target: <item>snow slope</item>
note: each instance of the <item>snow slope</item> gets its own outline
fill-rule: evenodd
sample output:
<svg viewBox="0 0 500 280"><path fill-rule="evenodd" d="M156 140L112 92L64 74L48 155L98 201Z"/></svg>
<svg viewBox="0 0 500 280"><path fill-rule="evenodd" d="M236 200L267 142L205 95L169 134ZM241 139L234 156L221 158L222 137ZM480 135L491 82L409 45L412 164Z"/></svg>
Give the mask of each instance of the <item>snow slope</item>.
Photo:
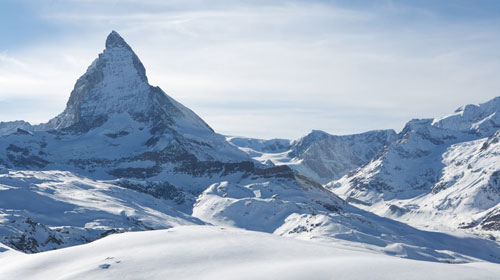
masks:
<svg viewBox="0 0 500 280"><path fill-rule="evenodd" d="M470 104L459 108L451 115L438 119L434 119L432 125L440 128L458 131L465 131L483 136L489 136L496 132L500 127L500 97L496 97L489 101L478 105Z"/></svg>
<svg viewBox="0 0 500 280"><path fill-rule="evenodd" d="M169 228L173 226L205 223L253 230L306 240L344 241L349 242L354 246L399 257L439 262L460 263L481 260L495 262L500 261L500 247L497 243L472 236L460 236L422 231L386 218L382 218L349 205L318 184L314 184L304 177L294 177L293 172L285 167L279 167L272 169L262 169L265 173L251 178L233 174L231 180L207 185L206 189L198 195L169 188L165 185L151 185L129 180L94 180L66 171L8 171L0 175L0 242L25 252L38 252L87 243L114 233ZM119 186L128 184L127 188Z"/></svg>
<svg viewBox="0 0 500 280"><path fill-rule="evenodd" d="M446 264L408 260L372 253L362 249L354 249L339 243L321 243L307 242L260 233L228 228L221 228L201 226L189 226L157 231L118 234L84 245L31 255L19 254L11 254L3 256L7 252L0 252L0 279L7 279L247 279L343 279L347 280L360 279L455 279L482 280L497 279L500 274L500 265L482 262L463 264Z"/></svg>
<svg viewBox="0 0 500 280"><path fill-rule="evenodd" d="M111 184L97 181L67 172L57 171L10 171L4 174L0 174L0 242L21 251L30 252L36 252L54 249L86 243L116 232L169 228L173 226L193 224L204 224L199 220L183 213L173 207L175 203Z"/></svg>
<svg viewBox="0 0 500 280"><path fill-rule="evenodd" d="M375 215L347 204L318 184L311 184L306 177L299 177L296 181L284 180L258 180L231 182L226 181L210 185L204 192L197 197L193 209L193 216L213 225L236 227L306 240L342 240L352 242L353 246L360 247L404 258L439 262L456 263L469 262L478 259L494 262L500 262L500 244L471 235L463 234L446 234L419 230L402 223Z"/></svg>
<svg viewBox="0 0 500 280"><path fill-rule="evenodd" d="M498 177L500 170L499 135L496 117L500 111L499 97L479 105L468 105L458 109L453 115L440 119L411 120L398 136L398 140L389 146L383 153L361 168L326 186L348 201L374 213L402 221L418 227L436 230L453 230L460 228L479 233L490 238L499 238L500 219L494 213L498 212L500 200L500 187Z"/></svg>

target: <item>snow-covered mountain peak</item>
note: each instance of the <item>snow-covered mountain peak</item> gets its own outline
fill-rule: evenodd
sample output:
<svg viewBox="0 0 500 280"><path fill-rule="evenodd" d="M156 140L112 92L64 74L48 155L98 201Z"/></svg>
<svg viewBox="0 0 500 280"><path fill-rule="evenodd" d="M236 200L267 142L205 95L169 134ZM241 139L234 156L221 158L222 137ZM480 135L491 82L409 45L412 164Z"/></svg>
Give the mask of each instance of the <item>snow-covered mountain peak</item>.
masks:
<svg viewBox="0 0 500 280"><path fill-rule="evenodd" d="M107 37L106 40L106 44L105 42L106 49L109 49L117 47L120 48L126 48L130 50L132 50L130 47L121 36L117 32L113 30Z"/></svg>
<svg viewBox="0 0 500 280"><path fill-rule="evenodd" d="M441 128L457 131L477 133L482 136L489 136L500 128L500 97L496 97L489 101L478 105L471 104L460 107L452 114L440 119L434 119L432 125Z"/></svg>
<svg viewBox="0 0 500 280"><path fill-rule="evenodd" d="M329 134L321 130L313 130L305 137L317 137L319 138L328 136Z"/></svg>
<svg viewBox="0 0 500 280"><path fill-rule="evenodd" d="M130 47L117 32L113 31L106 39L106 49L93 62L82 76L77 80L64 112L46 124L46 129L58 129L71 127L78 131L86 131L105 122L112 113L129 113L134 119L138 119L154 105L151 99L151 88L147 81L144 67L137 56Z"/></svg>
<svg viewBox="0 0 500 280"><path fill-rule="evenodd" d="M315 141L321 140L327 138L332 135L320 130L312 130L310 133L299 139L293 141L292 144L293 145L297 146L304 145L308 145Z"/></svg>
<svg viewBox="0 0 500 280"><path fill-rule="evenodd" d="M92 63L87 70L77 81L69 99L65 111L40 128L41 130L58 129L68 129L78 132L86 132L103 124L119 115L127 114L135 121L157 130L169 128L177 131L181 130L191 134L210 134L214 131L193 112L165 94L160 88L149 85L146 75L145 68L133 50L117 32L113 31L107 36L105 49Z"/></svg>
<svg viewBox="0 0 500 280"><path fill-rule="evenodd" d="M114 58L117 59L131 58L131 61L126 59L124 60L128 63L132 62L133 67L136 71L139 76L139 78L146 82L147 82L147 77L145 72L145 68L137 56L132 49L120 35L116 31L112 31L106 38L105 47L103 54L108 53L106 59L108 59L109 63L117 64L117 61L110 61L111 57L109 53L117 53L113 58ZM129 67L132 65L127 65Z"/></svg>
<svg viewBox="0 0 500 280"><path fill-rule="evenodd" d="M132 68L135 70L128 74L137 74L139 78L145 82L147 82L147 78L145 68L137 56L132 49L120 35L115 31L113 31L107 36L105 44L105 49L102 55L102 58L100 54L98 59L101 58L106 59L109 64L118 65L125 68ZM121 74L127 74L124 70Z"/></svg>
<svg viewBox="0 0 500 280"><path fill-rule="evenodd" d="M112 32L106 39L106 48L93 62L77 81L63 112L45 124L32 126L27 123L13 122L0 124L0 134L7 137L3 144L7 145L5 149L12 143L17 147L26 147L26 153L38 154L36 166L47 168L48 163L56 163L72 166L84 159L90 160L108 168L107 174L117 177L135 176L144 177L142 171L148 169L147 178L167 170L163 164L172 163L189 165L197 160L206 161L249 161L248 156L226 141L225 137L216 133L195 113L166 94L163 90L148 83L144 67L137 56L118 33ZM23 159L15 160L16 156L6 154L15 149L13 145L10 150L0 151L0 164L26 168L35 166ZM79 168L90 166L87 161L85 164L77 164ZM42 145L32 146L34 142ZM191 167L184 167L190 172Z"/></svg>

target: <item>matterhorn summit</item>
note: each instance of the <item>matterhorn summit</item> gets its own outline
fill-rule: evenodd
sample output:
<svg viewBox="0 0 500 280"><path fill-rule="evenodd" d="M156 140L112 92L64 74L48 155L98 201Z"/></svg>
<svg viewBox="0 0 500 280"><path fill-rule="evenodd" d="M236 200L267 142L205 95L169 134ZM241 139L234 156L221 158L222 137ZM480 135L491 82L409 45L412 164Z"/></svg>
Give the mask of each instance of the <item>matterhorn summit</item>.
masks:
<svg viewBox="0 0 500 280"><path fill-rule="evenodd" d="M104 51L92 63L87 70L77 81L67 103L65 110L47 123L35 126L22 122L3 123L1 132L12 140L2 142L7 145L0 153L0 163L9 168L62 168L72 170L76 167L82 172L90 172L95 176L100 173L100 178L147 178L168 173L167 169L178 168L187 173L193 172L192 167L197 161L226 162L237 162L250 160L247 156L237 148L227 142L224 136L217 134L196 114L166 94L163 90L148 83L145 68L133 50L117 32L113 31L107 37Z"/></svg>
<svg viewBox="0 0 500 280"><path fill-rule="evenodd" d="M199 133L212 133L213 131L205 122L190 110L180 104L164 93L160 88L149 85L144 66L132 49L116 31L111 31L106 40L106 48L88 68L85 74L78 79L72 92L64 112L48 122L43 128L48 129L63 129L82 133L99 126L112 118L119 118L130 117L135 121L147 124L158 131L176 127Z"/></svg>

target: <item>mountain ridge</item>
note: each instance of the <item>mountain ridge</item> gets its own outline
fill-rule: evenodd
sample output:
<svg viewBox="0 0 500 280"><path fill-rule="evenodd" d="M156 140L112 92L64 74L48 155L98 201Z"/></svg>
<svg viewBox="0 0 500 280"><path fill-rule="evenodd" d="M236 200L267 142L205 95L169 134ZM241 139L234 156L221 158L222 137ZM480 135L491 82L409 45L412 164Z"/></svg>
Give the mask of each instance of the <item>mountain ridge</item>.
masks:
<svg viewBox="0 0 500 280"><path fill-rule="evenodd" d="M478 105L468 105L460 107L452 114L443 118L429 119L416 119L408 122L396 141L385 150L383 154L373 159L370 163L351 173L326 185L330 189L345 199L377 214L399 220L409 221L413 226L440 228L459 228L481 233L492 238L499 238L500 234L495 230L483 231L482 224L492 212L498 211L500 195L497 179L499 158L496 149L496 136L499 132L497 117L500 112L500 97ZM493 218L489 220L487 228L491 229L498 228L499 221Z"/></svg>

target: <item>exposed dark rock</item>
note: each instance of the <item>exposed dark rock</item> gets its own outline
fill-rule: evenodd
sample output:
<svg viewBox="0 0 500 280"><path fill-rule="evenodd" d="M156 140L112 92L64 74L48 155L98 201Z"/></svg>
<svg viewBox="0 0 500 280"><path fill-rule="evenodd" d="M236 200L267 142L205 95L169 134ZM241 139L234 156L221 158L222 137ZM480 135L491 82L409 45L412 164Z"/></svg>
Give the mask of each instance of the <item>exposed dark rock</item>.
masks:
<svg viewBox="0 0 500 280"><path fill-rule="evenodd" d="M157 165L155 165L155 166L147 168L135 168L131 167L125 168L120 168L109 171L108 173L118 178L137 178L144 179L158 175L161 171L161 167Z"/></svg>
<svg viewBox="0 0 500 280"><path fill-rule="evenodd" d="M480 223L480 225L481 229L485 230L494 231L500 231L500 213L498 210L497 212L490 215Z"/></svg>
<svg viewBox="0 0 500 280"><path fill-rule="evenodd" d="M129 135L129 132L125 131L119 131L121 132L113 133L108 133L104 135L110 138L114 138L114 139L119 137L123 137L124 136Z"/></svg>
<svg viewBox="0 0 500 280"><path fill-rule="evenodd" d="M173 201L178 204L183 204L185 201L185 196L184 192L173 185L167 182L146 182L142 184L137 183L133 183L127 180L123 180L119 182L119 186L129 189L149 194L157 198L161 198Z"/></svg>
<svg viewBox="0 0 500 280"><path fill-rule="evenodd" d="M16 155L8 154L7 157L11 164L12 163L15 167L26 168L42 168L46 167L49 163L49 162L38 156L30 155L24 156L26 155Z"/></svg>
<svg viewBox="0 0 500 280"><path fill-rule="evenodd" d="M10 144L7 148L7 149L5 150L10 151L17 153L22 153L24 155L28 155L29 153L29 149L20 147L13 144Z"/></svg>

